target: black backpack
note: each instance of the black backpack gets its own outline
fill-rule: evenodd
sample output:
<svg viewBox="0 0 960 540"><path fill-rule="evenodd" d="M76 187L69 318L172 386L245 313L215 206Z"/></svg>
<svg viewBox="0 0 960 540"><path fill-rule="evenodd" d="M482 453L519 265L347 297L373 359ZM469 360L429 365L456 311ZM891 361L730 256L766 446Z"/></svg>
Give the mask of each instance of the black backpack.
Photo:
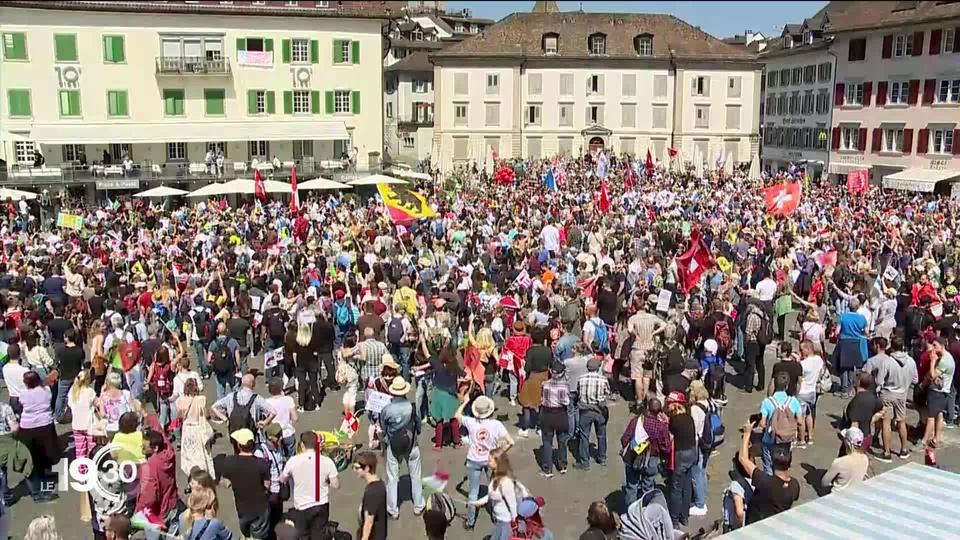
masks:
<svg viewBox="0 0 960 540"><path fill-rule="evenodd" d="M773 342L773 335L774 335L772 322L770 316L764 311L760 309L760 325L757 332L757 343L762 346L766 346Z"/></svg>
<svg viewBox="0 0 960 540"><path fill-rule="evenodd" d="M211 363L215 372L221 375L228 374L234 372L236 365L234 359L230 353L229 343L228 339L216 340L216 346L211 353Z"/></svg>
<svg viewBox="0 0 960 540"><path fill-rule="evenodd" d="M278 311L270 314L267 320L267 327L269 336L275 339L282 338L285 332L284 323Z"/></svg>
<svg viewBox="0 0 960 540"><path fill-rule="evenodd" d="M415 444L413 429L413 423L415 419L414 415L411 415L410 420L407 425L388 435L387 441L388 445L394 456L398 459L402 459L408 457Z"/></svg>
<svg viewBox="0 0 960 540"><path fill-rule="evenodd" d="M404 340L404 332L403 317L392 317L387 330L387 339L389 344L398 346L403 344Z"/></svg>
<svg viewBox="0 0 960 540"><path fill-rule="evenodd" d="M251 410L257 396L254 393L245 405L240 405L238 398L238 392L234 392L233 399L233 407L228 419L228 432L233 433L238 430L245 428L255 432L256 427Z"/></svg>

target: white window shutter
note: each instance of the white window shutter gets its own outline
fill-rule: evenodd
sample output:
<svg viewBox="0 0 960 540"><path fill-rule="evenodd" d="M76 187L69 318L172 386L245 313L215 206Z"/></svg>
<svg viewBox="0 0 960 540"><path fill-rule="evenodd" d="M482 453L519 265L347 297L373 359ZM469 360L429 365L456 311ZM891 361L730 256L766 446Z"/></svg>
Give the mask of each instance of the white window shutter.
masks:
<svg viewBox="0 0 960 540"><path fill-rule="evenodd" d="M693 77L692 80L691 93L692 97L697 95L697 87L698 77Z"/></svg>
<svg viewBox="0 0 960 540"><path fill-rule="evenodd" d="M708 76L704 76L704 94L702 94L706 97L709 97L710 93L710 77Z"/></svg>
<svg viewBox="0 0 960 540"><path fill-rule="evenodd" d="M598 82L598 92L601 96L605 94L604 89L604 79L606 78L602 74L598 76L599 81Z"/></svg>

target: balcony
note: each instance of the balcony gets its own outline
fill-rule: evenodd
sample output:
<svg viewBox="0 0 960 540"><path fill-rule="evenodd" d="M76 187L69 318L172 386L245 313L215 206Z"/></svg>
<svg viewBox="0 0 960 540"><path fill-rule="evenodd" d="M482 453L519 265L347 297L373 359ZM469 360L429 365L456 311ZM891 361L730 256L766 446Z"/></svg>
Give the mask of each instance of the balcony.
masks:
<svg viewBox="0 0 960 540"><path fill-rule="evenodd" d="M162 56L156 58L156 73L160 75L229 75L231 71L230 66L229 59L225 57L214 59L210 59L203 57L168 57Z"/></svg>

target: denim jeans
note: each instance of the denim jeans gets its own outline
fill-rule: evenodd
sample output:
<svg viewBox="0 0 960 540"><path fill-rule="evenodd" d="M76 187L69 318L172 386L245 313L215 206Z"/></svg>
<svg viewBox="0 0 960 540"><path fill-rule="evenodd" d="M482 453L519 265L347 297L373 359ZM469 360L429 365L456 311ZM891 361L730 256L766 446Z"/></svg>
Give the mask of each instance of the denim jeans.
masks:
<svg viewBox="0 0 960 540"><path fill-rule="evenodd" d="M237 387L237 380L233 371L225 375L222 375L218 373L214 373L216 381L216 385L217 399L219 400L229 393L235 388Z"/></svg>
<svg viewBox="0 0 960 540"><path fill-rule="evenodd" d="M591 410L587 410L581 409L579 413L580 438L579 443L579 454L581 464L589 465L590 459L589 453L591 426L593 427L597 437L597 452L598 462L602 464L606 463L607 440L606 439L606 421L601 413Z"/></svg>
<svg viewBox="0 0 960 540"><path fill-rule="evenodd" d="M167 428L173 417L173 410L172 405L169 399L161 398L158 397L157 400L160 425L165 429Z"/></svg>
<svg viewBox="0 0 960 540"><path fill-rule="evenodd" d="M485 463L479 463L467 460L466 465L468 484L468 501L474 501L480 498L481 481L485 475L488 482L490 473L489 466ZM473 527L476 522L479 509L475 506L469 505L467 509L466 527Z"/></svg>
<svg viewBox="0 0 960 540"><path fill-rule="evenodd" d="M412 348L404 346L389 344L388 347L389 352L393 355L395 359L401 367L401 373L404 379L409 381L410 377L410 361L412 352Z"/></svg>
<svg viewBox="0 0 960 540"><path fill-rule="evenodd" d="M844 368L840 370L840 380L841 390L844 392L849 392L853 391L854 377L854 372L853 368Z"/></svg>
<svg viewBox="0 0 960 540"><path fill-rule="evenodd" d="M508 372L509 384L509 397L511 401L515 401L517 397L518 393L518 389L519 383L516 373L512 372Z"/></svg>
<svg viewBox="0 0 960 540"><path fill-rule="evenodd" d="M58 381L56 395L56 399L54 417L55 419L59 419L64 413L67 406L67 399L69 392L74 380L64 380L62 379Z"/></svg>
<svg viewBox="0 0 960 540"><path fill-rule="evenodd" d="M577 407L578 395L576 392L570 392L569 398L569 402L567 406L569 437L576 440L579 435L579 412Z"/></svg>
<svg viewBox="0 0 960 540"><path fill-rule="evenodd" d="M698 448L684 450L675 451L675 466L670 478L670 492L668 502L669 511L674 524L684 525L688 524L690 504L692 499L693 483L692 473L697 461Z"/></svg>
<svg viewBox="0 0 960 540"><path fill-rule="evenodd" d="M197 367L201 376L205 377L209 376L211 371L207 361L207 346L201 341L194 341L192 342L197 361Z"/></svg>
<svg viewBox="0 0 960 540"><path fill-rule="evenodd" d="M292 457L296 454L297 440L296 434L290 436L281 438L282 445L282 449L285 456L288 459Z"/></svg>
<svg viewBox="0 0 960 540"><path fill-rule="evenodd" d="M706 470L710 454L701 452L698 448L698 460L693 469L693 476L694 488L692 505L698 508L705 508L707 503L707 498L708 484Z"/></svg>
<svg viewBox="0 0 960 540"><path fill-rule="evenodd" d="M417 406L418 417L422 419L429 417L429 399L431 384L430 376L424 375L415 378L416 391L415 398Z"/></svg>
<svg viewBox="0 0 960 540"><path fill-rule="evenodd" d="M660 458L651 455L647 460L645 467L638 469L631 465L625 465L624 504L625 510L645 493L655 487L656 483L656 478L659 472Z"/></svg>
<svg viewBox="0 0 960 540"><path fill-rule="evenodd" d="M414 510L418 514L426 508L422 490L421 473L421 461L420 450L416 445L412 448L409 456L401 460L394 456L388 445L385 451L386 464L387 510L388 514L395 516L399 514L398 493L398 488L400 476L400 461L406 461L408 466Z"/></svg>
<svg viewBox="0 0 960 540"><path fill-rule="evenodd" d="M545 427L541 427L541 434L542 443L541 452L541 470L548 474L552 472L554 465L554 451L553 442L555 437L557 444L557 458L556 465L558 470L562 470L567 468L567 443L569 439L569 432L553 431L555 430Z"/></svg>
<svg viewBox="0 0 960 540"><path fill-rule="evenodd" d="M511 523L496 521L494 527L490 535L488 536L489 540L511 540L513 537Z"/></svg>
<svg viewBox="0 0 960 540"><path fill-rule="evenodd" d="M126 373L126 377L130 392L133 398L139 400L143 399L145 376L142 365L138 363Z"/></svg>
<svg viewBox="0 0 960 540"><path fill-rule="evenodd" d="M944 415L945 422L952 423L957 416L957 390L955 385L951 384L951 389L948 396L947 406Z"/></svg>
<svg viewBox="0 0 960 540"><path fill-rule="evenodd" d="M534 430L538 428L539 424L539 409L535 409L526 407L523 406L520 419L520 428L524 430Z"/></svg>
<svg viewBox="0 0 960 540"><path fill-rule="evenodd" d="M499 388L500 379L500 375L494 366L489 368L489 369L485 374L484 383L484 394L488 397L492 399L494 398ZM490 369L493 372L491 375Z"/></svg>
<svg viewBox="0 0 960 540"><path fill-rule="evenodd" d="M772 454L773 444L764 442L761 446L761 453L762 467L764 472L769 475L773 475Z"/></svg>

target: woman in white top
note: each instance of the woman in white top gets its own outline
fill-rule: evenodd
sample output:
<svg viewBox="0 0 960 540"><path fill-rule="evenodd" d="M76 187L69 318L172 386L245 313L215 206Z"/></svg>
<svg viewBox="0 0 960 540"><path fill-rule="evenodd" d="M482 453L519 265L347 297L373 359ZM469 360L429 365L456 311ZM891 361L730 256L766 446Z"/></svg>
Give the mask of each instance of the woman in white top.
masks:
<svg viewBox="0 0 960 540"><path fill-rule="evenodd" d="M68 405L72 414L72 428L76 454L77 458L87 457L94 447L95 443L91 432L94 410L94 403L97 396L91 385L91 372L87 370L81 370L74 380L68 396Z"/></svg>
<svg viewBox="0 0 960 540"><path fill-rule="evenodd" d="M192 370L189 358L185 355L181 355L178 360L177 366L178 368L177 372L173 379L173 386L172 393L170 397L170 402L176 402L177 398L184 395L184 386L187 380L195 380L197 384L199 391L203 393L203 383L201 377L197 372Z"/></svg>
<svg viewBox="0 0 960 540"><path fill-rule="evenodd" d="M510 540L512 536L511 523L519 517L517 513L518 507L517 484L514 480L510 462L505 449L498 449L491 451L488 462L491 472L490 488L487 495L468 504L478 507L482 507L491 501L493 505L493 516L495 524L492 533L488 536L489 540Z"/></svg>
<svg viewBox="0 0 960 540"><path fill-rule="evenodd" d="M826 368L823 358L817 354L819 345L807 340L800 342L800 351L802 371L797 397L805 409L805 417L800 429L800 445L812 445L816 411L816 407L818 399L818 383L822 373Z"/></svg>
<svg viewBox="0 0 960 540"><path fill-rule="evenodd" d="M818 354L825 355L825 328L821 321L820 312L814 308L810 308L805 315L804 320L801 326L801 331L799 341L808 341L812 343L814 349Z"/></svg>
<svg viewBox="0 0 960 540"><path fill-rule="evenodd" d="M283 381L279 378L273 378L268 381L268 390L271 396L266 401L275 413L274 421L282 427L282 441L286 457L290 458L296 453L296 430L294 426L298 419L297 407L295 402L292 397L283 394Z"/></svg>

